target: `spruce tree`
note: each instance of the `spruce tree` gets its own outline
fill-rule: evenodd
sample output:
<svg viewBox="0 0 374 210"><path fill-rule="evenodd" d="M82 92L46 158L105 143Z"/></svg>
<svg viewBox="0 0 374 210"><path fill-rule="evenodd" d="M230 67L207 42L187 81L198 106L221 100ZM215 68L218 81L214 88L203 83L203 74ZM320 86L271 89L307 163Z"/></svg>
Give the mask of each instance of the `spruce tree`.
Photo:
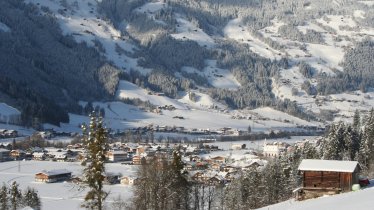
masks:
<svg viewBox="0 0 374 210"><path fill-rule="evenodd" d="M371 165L374 164L374 136L374 113L372 109L366 123L364 127L363 132L358 158L358 160L360 163L365 172L369 172L371 169Z"/></svg>
<svg viewBox="0 0 374 210"><path fill-rule="evenodd" d="M85 201L82 206L88 209L93 209L102 210L104 202L108 194L103 188L103 184L105 177L105 170L104 163L106 159L105 154L108 149L107 138L107 130L104 126L101 117L97 117L93 111L90 116L91 118L89 128L82 126L84 136L83 141L86 154L82 165L85 166L84 171L84 183L88 185L89 189L85 197Z"/></svg>
<svg viewBox="0 0 374 210"><path fill-rule="evenodd" d="M9 190L10 199L11 203L11 209L14 210L18 210L16 209L20 206L22 199L22 194L20 190L19 189L19 184L18 184L15 182L13 182Z"/></svg>
<svg viewBox="0 0 374 210"><path fill-rule="evenodd" d="M39 197L37 193L34 189L29 188L28 187L24 193L23 198L23 204L24 206L28 206L34 209L35 210L40 210L41 208L41 202Z"/></svg>
<svg viewBox="0 0 374 210"><path fill-rule="evenodd" d="M8 189L5 185L4 183L0 190L0 210L8 210L9 208L9 204Z"/></svg>
<svg viewBox="0 0 374 210"><path fill-rule="evenodd" d="M190 191L188 182L184 174L183 175L184 164L182 160L182 156L180 155L179 151L174 151L173 154L173 159L171 167L172 167L173 180L171 188L172 188L177 192L174 197L176 198L174 200L173 198L175 210L176 209L188 209L189 201L189 191Z"/></svg>
<svg viewBox="0 0 374 210"><path fill-rule="evenodd" d="M357 132L360 128L361 124L360 119L361 121L360 116L360 114L358 110L356 108L356 110L353 117L353 122L352 126L354 130L355 129Z"/></svg>

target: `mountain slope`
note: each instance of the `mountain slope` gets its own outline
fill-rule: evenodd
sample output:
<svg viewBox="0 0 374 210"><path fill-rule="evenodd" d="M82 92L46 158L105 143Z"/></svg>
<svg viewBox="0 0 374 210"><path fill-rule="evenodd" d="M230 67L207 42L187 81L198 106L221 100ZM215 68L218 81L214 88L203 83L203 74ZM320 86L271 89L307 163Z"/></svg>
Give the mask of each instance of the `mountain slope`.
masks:
<svg viewBox="0 0 374 210"><path fill-rule="evenodd" d="M77 108L76 102L79 98L88 100L109 98L114 94L118 81L117 70L104 65L105 61L95 49L87 47L85 43L78 44L71 37L62 35L60 27L56 20L47 10L41 11L33 5L27 5L20 1L5 0L0 2L0 20L10 29L0 32L0 71L1 77L0 88L1 92L17 100L13 105L19 108L23 114L23 123L30 124L36 117L41 122L48 122L56 124L61 121L68 121L66 110L73 110Z"/></svg>
<svg viewBox="0 0 374 210"><path fill-rule="evenodd" d="M200 2L172 0L168 1L124 0L87 0L83 1L69 0L25 0L30 5L22 5L21 1L11 4L6 0L3 8L20 7L18 11L4 12L1 24L0 35L7 36L13 33L17 39L25 40L22 46L30 46L33 57L26 50L22 55L27 58L18 64L27 67L32 71L11 71L10 77L14 80L14 86L22 86L23 82L35 92L45 96L38 101L48 101L65 114L64 121L66 122L66 111L82 114L81 108L75 104L76 100L91 101L124 100L128 97L140 99L144 102L148 100L155 105L174 105L181 110L192 108L215 112L217 108L228 111L234 119L236 112L246 116L246 110L267 106L306 120L349 120L355 108L365 111L373 105L372 92L373 41L374 31L372 22L374 10L369 1L303 1L289 0L281 1L205 0ZM29 21L29 26L14 28L12 13L20 13L21 23ZM52 28L42 36L34 36L47 28ZM35 82L25 81L18 79L35 77ZM344 98L344 103L338 103L344 97L352 97L359 94L354 100ZM15 62L9 57L4 57L3 62ZM31 33L20 33L26 30ZM14 98L20 95L10 95Z"/></svg>

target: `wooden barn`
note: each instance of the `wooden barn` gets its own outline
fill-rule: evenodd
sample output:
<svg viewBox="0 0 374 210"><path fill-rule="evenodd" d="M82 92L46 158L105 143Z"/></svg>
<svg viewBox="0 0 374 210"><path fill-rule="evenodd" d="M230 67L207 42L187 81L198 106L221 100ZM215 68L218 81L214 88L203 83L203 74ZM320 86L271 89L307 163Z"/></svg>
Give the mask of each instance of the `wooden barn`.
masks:
<svg viewBox="0 0 374 210"><path fill-rule="evenodd" d="M35 181L39 182L43 182L50 183L56 182L69 180L71 177L72 172L68 171L64 169L60 169L62 170L43 171L39 173L35 174Z"/></svg>
<svg viewBox="0 0 374 210"><path fill-rule="evenodd" d="M338 193L352 191L352 184L358 184L358 174L360 170L360 167L357 161L345 161L329 160L325 160L303 159L298 169L302 177L303 183L302 187L297 190L297 194L296 196L298 200L313 198L325 195L337 194Z"/></svg>

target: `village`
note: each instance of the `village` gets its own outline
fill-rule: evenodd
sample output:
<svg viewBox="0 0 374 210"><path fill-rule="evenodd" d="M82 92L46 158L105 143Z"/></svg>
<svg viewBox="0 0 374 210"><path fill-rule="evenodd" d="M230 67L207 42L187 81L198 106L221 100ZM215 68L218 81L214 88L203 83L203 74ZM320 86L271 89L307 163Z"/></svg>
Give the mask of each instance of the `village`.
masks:
<svg viewBox="0 0 374 210"><path fill-rule="evenodd" d="M171 141L166 138L161 140L147 141L122 138L111 138L108 149L105 154L106 160L105 167L110 169L105 172L104 186L117 196L125 194L125 198L129 198L137 185L141 184L142 179L136 176L140 167L151 163L156 163L157 167L163 167L164 163L171 165L173 161L173 153L178 152L183 162L183 174L188 182L192 184L223 189L236 180L240 180L248 171L264 171L269 163L282 158L293 159L296 150L301 150L305 147L311 147L315 148L320 145L323 138L316 136L301 136L289 138L231 141L218 141L214 139L201 138L197 137L195 141ZM82 142L77 141L78 137L70 138L70 142L58 135L51 138L51 133L43 131L33 134L28 140L0 143L0 162L3 166L0 173L3 177L0 181L8 184L12 179L27 183L39 190L43 200L60 199L60 194L50 197L51 190L74 189L84 184L81 162L84 160L86 151ZM301 182L293 191L293 199L298 200L304 200L319 197L325 195L332 195L359 189L370 185L369 178L360 176L361 168L357 161L344 161L309 159L303 159L298 167L298 172ZM37 141L44 142L41 146L19 147L32 142L38 145ZM58 142L59 137L64 142ZM13 174L19 175L14 179ZM69 197L63 199L73 199Z"/></svg>
<svg viewBox="0 0 374 210"><path fill-rule="evenodd" d="M260 147L257 143L255 148L248 147L250 143L253 147L253 141L247 141L247 144L231 142L221 147L213 142L205 143L201 142L197 143L132 143L114 142L109 144L109 150L106 154L107 163L118 163L135 167L146 163L153 160L160 162L171 162L173 157L173 151L179 151L183 158L185 172L188 176L190 181L211 185L223 185L230 182L242 173L250 168L256 168L265 166L268 158L275 158L293 148L290 144L283 142L266 142ZM37 147L31 147L25 150L19 149L11 149L10 144L0 144L0 162L9 161L39 161L62 162L81 162L84 157L85 151L82 143L69 144L65 148L48 147L43 148ZM67 169L63 168L59 168L51 171L35 171L35 181L51 183L53 182L73 180L78 183L81 178L78 174L73 174ZM118 173L107 174L106 184L123 184L127 185L136 184L137 178L133 176L129 177L123 177Z"/></svg>

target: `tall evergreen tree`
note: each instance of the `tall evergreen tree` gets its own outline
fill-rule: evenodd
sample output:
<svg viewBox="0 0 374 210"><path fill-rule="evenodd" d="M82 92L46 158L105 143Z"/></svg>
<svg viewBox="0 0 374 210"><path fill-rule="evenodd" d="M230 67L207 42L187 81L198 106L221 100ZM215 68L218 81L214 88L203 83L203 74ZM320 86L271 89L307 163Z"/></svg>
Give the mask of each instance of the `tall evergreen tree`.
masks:
<svg viewBox="0 0 374 210"><path fill-rule="evenodd" d="M24 206L28 206L34 209L35 210L40 210L41 208L41 202L39 197L37 193L34 189L29 188L28 187L24 193L23 198L23 204Z"/></svg>
<svg viewBox="0 0 374 210"><path fill-rule="evenodd" d="M374 113L373 108L370 112L370 114L367 119L366 123L364 126L363 133L360 145L359 156L358 154L358 159L365 172L369 172L370 170L374 170L374 118Z"/></svg>
<svg viewBox="0 0 374 210"><path fill-rule="evenodd" d="M8 210L9 208L9 204L8 189L5 185L4 183L0 190L0 210Z"/></svg>
<svg viewBox="0 0 374 210"><path fill-rule="evenodd" d="M11 209L13 210L17 210L19 206L20 207L22 199L22 194L20 190L19 189L19 184L18 184L14 181L11 186L9 190L10 199L11 203Z"/></svg>
<svg viewBox="0 0 374 210"><path fill-rule="evenodd" d="M354 130L355 129L357 132L360 128L361 124L361 120L359 110L356 109L356 110L353 117L353 122L352 126Z"/></svg>
<svg viewBox="0 0 374 210"><path fill-rule="evenodd" d="M189 195L190 191L189 184L184 174L183 175L184 164L182 160L182 157L179 151L174 151L173 154L172 168L173 176L173 183L172 188L173 188L177 191L176 195L174 200L173 198L175 209L188 209L189 201Z"/></svg>
<svg viewBox="0 0 374 210"><path fill-rule="evenodd" d="M104 163L106 159L105 154L108 149L107 136L108 135L107 130L104 126L101 117L97 117L93 111L90 117L91 117L89 128L82 126L84 136L83 139L84 146L86 153L85 159L82 163L83 166L85 166L84 171L84 183L88 185L89 190L85 197L85 202L82 206L88 209L94 209L101 210L103 209L104 201L107 197L108 193L104 191L103 187L103 183L105 178L105 170Z"/></svg>
<svg viewBox="0 0 374 210"><path fill-rule="evenodd" d="M323 149L323 159L330 160L338 160L339 158L339 142L337 132L338 129L336 125L331 125L329 133L327 137L324 142Z"/></svg>

